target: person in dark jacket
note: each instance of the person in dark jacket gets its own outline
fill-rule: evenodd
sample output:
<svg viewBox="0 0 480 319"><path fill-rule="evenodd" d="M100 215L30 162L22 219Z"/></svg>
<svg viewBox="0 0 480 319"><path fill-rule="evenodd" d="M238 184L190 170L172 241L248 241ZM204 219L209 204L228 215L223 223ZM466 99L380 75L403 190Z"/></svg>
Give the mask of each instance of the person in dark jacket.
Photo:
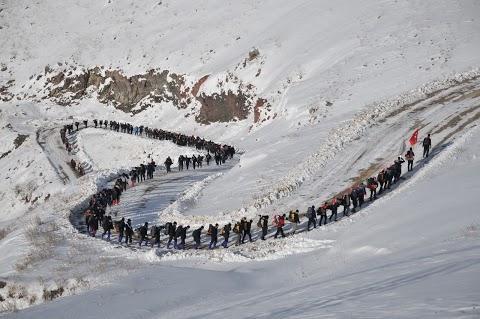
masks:
<svg viewBox="0 0 480 319"><path fill-rule="evenodd" d="M225 248L227 248L230 234L231 228L231 223L228 223L228 224L224 226L222 231L222 235L224 238L224 240L221 245Z"/></svg>
<svg viewBox="0 0 480 319"><path fill-rule="evenodd" d="M407 160L407 171L409 171L413 170L413 166L414 160L415 155L412 148L410 146L410 148L405 155L405 159Z"/></svg>
<svg viewBox="0 0 480 319"><path fill-rule="evenodd" d="M381 194L383 192L385 185L386 182L385 177L385 170L381 170L377 176L377 181L379 185L380 189L379 188L378 194Z"/></svg>
<svg viewBox="0 0 480 319"><path fill-rule="evenodd" d="M242 243L244 243L245 239L248 235L249 239L249 241L252 242L251 229L253 221L254 220L248 220L250 221L245 221L244 230L242 239Z"/></svg>
<svg viewBox="0 0 480 319"><path fill-rule="evenodd" d="M331 203L328 207L328 208L331 212L331 216L329 217L329 221L332 221L332 218L335 217L334 220L335 221L337 221L338 203L338 201L335 197L334 199L332 199Z"/></svg>
<svg viewBox="0 0 480 319"><path fill-rule="evenodd" d="M96 215L92 215L89 219L89 223L90 235L94 238L98 229L98 219Z"/></svg>
<svg viewBox="0 0 480 319"><path fill-rule="evenodd" d="M183 229L182 225L178 225L175 232L174 237L174 249L180 249L180 245L179 245L178 241L179 237L181 240L181 235L183 231Z"/></svg>
<svg viewBox="0 0 480 319"><path fill-rule="evenodd" d="M218 241L218 224L215 224L215 226L212 226L210 230L210 232L211 240L209 245L209 249L213 249L216 248L216 245Z"/></svg>
<svg viewBox="0 0 480 319"><path fill-rule="evenodd" d="M144 225L140 227L139 232L140 237L139 244L140 248L144 240L147 245L148 224L146 221Z"/></svg>
<svg viewBox="0 0 480 319"><path fill-rule="evenodd" d="M351 189L350 196L352 203L353 207L352 212L355 213L357 209L358 205L358 195L356 189L356 187L354 187Z"/></svg>
<svg viewBox="0 0 480 319"><path fill-rule="evenodd" d="M306 216L308 220L307 225L307 231L310 231L311 229L310 227L312 224L315 229L317 227L316 224L315 206L313 204L310 208L309 206L307 210Z"/></svg>
<svg viewBox="0 0 480 319"><path fill-rule="evenodd" d="M349 195L345 193L343 196L342 202L343 208L343 215L345 216L349 216L351 202L350 197Z"/></svg>
<svg viewBox="0 0 480 319"><path fill-rule="evenodd" d="M123 239L124 235L125 227L125 219L123 216L122 218L118 223L118 231L119 233L118 238L118 242L121 243Z"/></svg>
<svg viewBox="0 0 480 319"><path fill-rule="evenodd" d="M267 215L263 215L265 216L261 216L260 220L262 228L262 234L261 238L262 240L266 240L266 238L265 238L268 232L268 222L269 216Z"/></svg>
<svg viewBox="0 0 480 319"><path fill-rule="evenodd" d="M125 241L127 245L131 244L132 242L133 232L133 228L131 224L131 220L129 219L128 219L126 224L125 225Z"/></svg>
<svg viewBox="0 0 480 319"><path fill-rule="evenodd" d="M154 248L152 247L156 244L158 248L160 247L160 243L161 231L164 227L165 226L158 226L154 225L151 229L151 247Z"/></svg>
<svg viewBox="0 0 480 319"><path fill-rule="evenodd" d="M168 158L165 161L166 170L167 172L171 172L171 166L173 163L172 159L170 157L166 157Z"/></svg>
<svg viewBox="0 0 480 319"><path fill-rule="evenodd" d="M240 245L243 241L243 238L242 238L245 228L246 219L245 217L241 219L239 223L237 223L234 229L234 230L237 235L237 240L236 245Z"/></svg>
<svg viewBox="0 0 480 319"><path fill-rule="evenodd" d="M189 228L190 230L190 226L187 225L186 227L182 227L181 233L180 236L180 244L178 248L179 249L185 249L185 244L186 246L185 240L186 242L187 232Z"/></svg>
<svg viewBox="0 0 480 319"><path fill-rule="evenodd" d="M377 199L377 194L376 190L378 186L378 183L375 177L370 177L367 181L367 187L370 191L370 201Z"/></svg>
<svg viewBox="0 0 480 319"><path fill-rule="evenodd" d="M424 138L422 145L423 147L423 156L424 158L429 156L429 154L432 142L431 139L430 134L428 134L428 136Z"/></svg>
<svg viewBox="0 0 480 319"><path fill-rule="evenodd" d="M192 232L192 236L194 240L195 244L194 243L194 248L197 249L200 247L201 241L201 233L204 228L204 226L201 226L201 227L197 229Z"/></svg>
<svg viewBox="0 0 480 319"><path fill-rule="evenodd" d="M102 235L102 240L106 234L107 236L107 241L110 241L111 233L112 228L113 230L113 224L111 216L105 216L104 219L102 227L103 227L104 231Z"/></svg>
<svg viewBox="0 0 480 319"><path fill-rule="evenodd" d="M319 223L319 227L322 226L322 220L325 226L327 223L327 215L328 203L326 202L321 206L319 207L317 213L320 217Z"/></svg>
<svg viewBox="0 0 480 319"><path fill-rule="evenodd" d="M175 248L177 243L176 240L175 236L176 232L176 229L177 223L175 222L172 223L167 223L166 226L167 233L169 237L167 244L167 249L171 248L170 247L170 245L173 239L174 239L175 237L174 248Z"/></svg>

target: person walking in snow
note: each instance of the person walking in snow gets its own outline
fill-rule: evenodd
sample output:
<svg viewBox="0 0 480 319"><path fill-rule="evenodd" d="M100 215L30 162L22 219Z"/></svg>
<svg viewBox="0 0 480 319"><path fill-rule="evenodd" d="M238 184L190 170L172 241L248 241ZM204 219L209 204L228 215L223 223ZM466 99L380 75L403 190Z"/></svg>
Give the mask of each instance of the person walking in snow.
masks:
<svg viewBox="0 0 480 319"><path fill-rule="evenodd" d="M156 244L158 248L160 247L160 243L161 231L163 228L163 226L159 226L153 225L151 228L150 232L151 234L151 247L154 248L152 247Z"/></svg>
<svg viewBox="0 0 480 319"><path fill-rule="evenodd" d="M292 229L291 233L293 236L296 232L297 228L300 223L299 210L293 211L294 210L290 211L288 220L289 220L292 225Z"/></svg>
<svg viewBox="0 0 480 319"><path fill-rule="evenodd" d="M385 171L383 168L382 172L381 170L377 176L377 181L380 187L378 194L381 194L383 192L385 185L386 182L385 177Z"/></svg>
<svg viewBox="0 0 480 319"><path fill-rule="evenodd" d="M184 164L184 156L182 155L180 155L178 159L178 170L181 171L183 170Z"/></svg>
<svg viewBox="0 0 480 319"><path fill-rule="evenodd" d="M318 227L316 225L315 206L313 204L310 208L309 206L307 210L306 217L308 218L307 227L307 231L311 231L310 227L312 224L314 228Z"/></svg>
<svg viewBox="0 0 480 319"><path fill-rule="evenodd" d="M399 181L401 176L402 170L402 164L406 161L401 157L399 156L394 162L394 171L395 183Z"/></svg>
<svg viewBox="0 0 480 319"><path fill-rule="evenodd" d="M415 155L412 148L410 146L410 148L405 155L405 159L407 160L407 171L409 171L413 170L413 166L414 158Z"/></svg>
<svg viewBox="0 0 480 319"><path fill-rule="evenodd" d="M134 187L135 185L135 183L137 179L137 174L136 170L132 170L130 173L131 186Z"/></svg>
<svg viewBox="0 0 480 319"><path fill-rule="evenodd" d="M329 217L329 221L332 221L332 218L335 217L334 220L335 221L337 221L337 214L339 203L338 205L338 200L335 198L333 198L330 205L329 204L328 208L331 212L331 216Z"/></svg>
<svg viewBox="0 0 480 319"><path fill-rule="evenodd" d="M176 231L176 227L177 223L175 222L172 223L168 222L165 226L166 231L169 237L167 244L167 249L171 248L170 247L170 245L173 240L175 236ZM175 247L176 245L176 241L175 239L174 246Z"/></svg>
<svg viewBox="0 0 480 319"><path fill-rule="evenodd" d="M127 219L127 223L125 225L125 242L127 245L132 244L133 230L133 228L131 224L131 220L129 219Z"/></svg>
<svg viewBox="0 0 480 319"><path fill-rule="evenodd" d="M198 249L200 247L201 241L201 233L204 228L204 226L201 226L201 227L197 229L192 232L192 236L195 243L194 245L194 249Z"/></svg>
<svg viewBox="0 0 480 319"><path fill-rule="evenodd" d="M350 197L346 192L343 196L342 204L343 206L343 215L345 216L349 216L351 201Z"/></svg>
<svg viewBox="0 0 480 319"><path fill-rule="evenodd" d="M90 235L93 237L95 237L98 229L98 224L99 224L97 216L94 213L89 219L89 223Z"/></svg>
<svg viewBox="0 0 480 319"><path fill-rule="evenodd" d="M225 248L229 247L228 246L228 244L231 228L231 223L229 223L223 227L221 234L224 238L224 240L221 245Z"/></svg>
<svg viewBox="0 0 480 319"><path fill-rule="evenodd" d="M218 241L218 224L215 224L215 226L212 225L209 231L210 233L211 240L209 245L209 249L213 249L216 248L216 245Z"/></svg>
<svg viewBox="0 0 480 319"><path fill-rule="evenodd" d="M325 226L327 223L327 215L328 203L326 202L324 202L324 204L318 208L317 213L320 217L319 223L319 227L322 226L322 222L323 220Z"/></svg>
<svg viewBox="0 0 480 319"><path fill-rule="evenodd" d="M140 227L139 232L140 238L139 243L139 247L141 247L143 241L144 243L144 240L146 245L147 243L148 226L148 222L144 222L146 223L144 225Z"/></svg>
<svg viewBox="0 0 480 319"><path fill-rule="evenodd" d="M237 238L236 245L240 245L242 242L242 237L245 227L246 217L242 218L240 222L236 223L233 231L237 234Z"/></svg>
<svg viewBox="0 0 480 319"><path fill-rule="evenodd" d="M266 240L266 236L268 232L268 222L269 216L267 215L262 215L264 216L260 216L260 218L259 222L261 225L262 234L261 237L262 240Z"/></svg>
<svg viewBox="0 0 480 319"><path fill-rule="evenodd" d="M103 226L104 231L101 237L102 237L102 240L106 234L107 236L107 241L110 241L111 233L112 228L113 230L113 225L111 216L105 216L104 218L102 228Z"/></svg>
<svg viewBox="0 0 480 319"><path fill-rule="evenodd" d="M378 186L378 182L376 181L375 177L370 177L367 181L367 187L370 191L370 201L377 199L376 193L377 194L376 190Z"/></svg>
<svg viewBox="0 0 480 319"><path fill-rule="evenodd" d="M164 163L166 167L167 173L170 172L171 172L171 166L173 163L172 159L168 156Z"/></svg>
<svg viewBox="0 0 480 319"><path fill-rule="evenodd" d="M194 154L192 157L192 166L195 171L197 164L197 158Z"/></svg>
<svg viewBox="0 0 480 319"><path fill-rule="evenodd" d="M180 245L178 249L180 249L184 250L186 245L186 241L187 233L188 229L190 229L190 227L188 224L186 227L182 227L180 235Z"/></svg>
<svg viewBox="0 0 480 319"><path fill-rule="evenodd" d="M277 238L279 234L280 235L283 237L285 237L284 230L283 232L283 228L285 225L285 220L286 214L282 214L284 215L277 215L274 221L274 225L276 226L277 230L274 236L274 238Z"/></svg>
<svg viewBox="0 0 480 319"><path fill-rule="evenodd" d="M245 221L244 231L242 239L242 243L244 243L246 237L248 236L249 238L249 242L252 242L251 229L253 221L254 220L248 220L250 221Z"/></svg>
<svg viewBox="0 0 480 319"><path fill-rule="evenodd" d="M423 156L424 158L429 156L430 149L432 144L430 134L428 134L428 136L424 138L423 143L422 141L423 151Z"/></svg>
<svg viewBox="0 0 480 319"><path fill-rule="evenodd" d="M363 182L361 182L357 189L358 199L359 207L362 208L360 207L364 204L366 193L366 188Z"/></svg>
<svg viewBox="0 0 480 319"><path fill-rule="evenodd" d="M123 216L122 218L118 223L118 231L119 233L118 238L118 242L121 243L123 239L124 235L125 227L125 219Z"/></svg>

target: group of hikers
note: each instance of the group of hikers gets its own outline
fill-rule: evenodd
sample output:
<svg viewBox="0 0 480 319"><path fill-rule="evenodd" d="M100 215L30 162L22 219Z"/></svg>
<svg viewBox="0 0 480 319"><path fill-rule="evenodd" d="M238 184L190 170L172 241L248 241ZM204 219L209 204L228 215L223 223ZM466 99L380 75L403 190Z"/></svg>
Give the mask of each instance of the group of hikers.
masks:
<svg viewBox="0 0 480 319"><path fill-rule="evenodd" d="M152 158L147 164L143 163L131 169L129 173L122 173L115 181L112 187L103 189L92 196L84 213L88 235L95 237L99 228L103 228L102 238L110 239L112 230L116 230L119 234L118 238L121 243L124 237L127 244L131 243L134 232L130 219L113 222L112 217L106 214L107 208L119 204L122 192L126 190L128 185L132 187L147 179L152 179L157 165ZM180 146L187 146L194 147L198 150L207 150L207 155L199 154L190 156L181 154L178 159L178 168L181 172L185 166L188 171L191 163L193 169L202 168L204 159L208 166L212 158L211 151L214 155L213 157L218 165L224 164L228 158L233 158L235 151L234 147L227 145L222 145L193 136L189 136L157 129L152 129L142 126L134 126L128 123L121 123L114 121L101 120L93 119L94 127L108 129L128 134L143 135L149 138L164 140L170 140ZM61 139L70 154L72 147L68 140L67 136L82 128L81 123L77 121L71 124L64 125L60 132ZM83 167L72 158L70 162L72 169L79 171L83 176ZM171 172L171 167L174 163L169 155L164 163L167 172ZM153 237L160 236L160 227L156 230L151 232ZM142 240L143 226L138 229L139 236ZM83 120L83 128L88 128L88 120ZM180 225L175 231L180 234L182 229Z"/></svg>
<svg viewBox="0 0 480 319"><path fill-rule="evenodd" d="M140 227L134 229L131 219L122 218L116 221L105 214L107 206L118 205L121 193L127 189L127 182L129 177L133 185L145 179L143 171L150 179L155 169L155 161L146 165L142 164L134 169L128 174L123 174L115 182L113 188L103 190L93 196L85 213L86 218L87 230L91 236L95 236L100 224L103 229L102 238L110 239L112 229L118 233L118 242L130 245L136 237L139 246L147 245L160 247L162 233L166 238L165 248L186 249L186 238L191 235L193 242L192 248L197 249L201 248L202 237L207 237L208 249L216 249L220 235L222 238L221 247L228 248L233 232L236 236L235 245L243 245L248 238L249 243L256 239L252 235L254 220L245 217L233 224L229 223L221 227L218 223L209 225L206 229L202 226L191 230L189 225L182 225L175 222L168 222L163 225L150 225L147 221ZM342 207L342 216L349 216L361 209L367 201L374 201L380 195L400 180L402 173L402 165L405 161L400 155L391 165L381 170L376 176L372 176L340 193L316 207L312 204L303 214L297 210L292 210L287 213L272 216L260 214L256 226L260 230L258 238L265 241L272 225L275 232L273 237L286 237L285 230L287 223L291 225L289 234L295 235L302 221L306 222L306 231L323 226L330 222L338 220L339 208ZM153 130L143 127L139 127L138 134L157 134L152 138L178 140L182 140L188 145L202 149L206 146L197 147L197 141L201 141L199 145L213 145L216 150L215 155L222 154L218 159L218 166L228 157L233 157L234 149L193 137L192 138L160 130ZM202 155L189 157L181 155L178 160L178 170L189 169L190 161L194 169L201 166L204 159ZM137 128L127 124L120 124L116 122L110 122L112 129L128 132L136 132ZM412 171L415 153L411 147L405 154L408 165L408 171ZM428 157L432 143L429 134L423 141L423 157ZM173 162L169 156L165 162L168 172ZM210 150L205 158L208 166L211 159Z"/></svg>
<svg viewBox="0 0 480 319"><path fill-rule="evenodd" d="M135 135L146 136L144 137L161 140L168 140L180 146L194 147L198 150L206 151L209 153L232 158L235 153L235 148L232 146L215 143L193 135L189 136L181 133L177 133L155 128L150 128L142 125L138 126L127 123L123 123L115 121L100 120L94 119L93 122L95 128L109 128L114 131ZM75 125L77 131L80 126L80 122L77 121L70 125L66 125L64 129L69 133L74 131L73 125ZM88 120L83 120L84 127L88 127Z"/></svg>
<svg viewBox="0 0 480 319"><path fill-rule="evenodd" d="M188 170L190 166L194 169L202 167L204 160L208 166L212 159L215 161L216 165L220 165L224 164L228 158L232 159L236 152L234 147L224 144L220 144L209 141L194 135L188 136L184 134L171 132L159 129L142 126L135 126L129 123L122 123L115 121L100 120L94 119L93 122L95 128L102 128L124 133L142 136L149 138L163 140L168 140L180 146L194 147L200 151L206 151L207 155L193 155L190 157L187 155L180 155L178 159L178 170L181 171L185 168ZM74 131L78 131L82 127L80 121L76 121L71 124L65 125L60 131L61 139L70 155L72 148L67 138L67 133L71 135ZM174 163L169 156L164 162L167 172L171 172L171 168ZM83 128L88 128L88 120L83 120ZM147 173L153 173L152 167L146 166ZM75 169L73 165L76 162L72 159L70 165ZM82 171L83 169L80 164L78 166ZM144 168L141 169L144 177ZM148 174L150 179L152 174ZM135 173L138 176L140 172ZM83 171L80 175L84 175ZM132 180L135 178L132 175Z"/></svg>

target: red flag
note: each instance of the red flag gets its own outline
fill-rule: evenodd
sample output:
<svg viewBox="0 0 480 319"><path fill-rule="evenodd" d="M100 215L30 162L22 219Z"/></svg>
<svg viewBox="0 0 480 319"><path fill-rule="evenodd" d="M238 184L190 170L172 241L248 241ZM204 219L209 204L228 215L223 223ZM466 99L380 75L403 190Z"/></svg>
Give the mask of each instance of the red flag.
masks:
<svg viewBox="0 0 480 319"><path fill-rule="evenodd" d="M418 137L419 129L416 129L413 134L410 138L409 141L410 145L412 145L412 146L416 144L418 139Z"/></svg>

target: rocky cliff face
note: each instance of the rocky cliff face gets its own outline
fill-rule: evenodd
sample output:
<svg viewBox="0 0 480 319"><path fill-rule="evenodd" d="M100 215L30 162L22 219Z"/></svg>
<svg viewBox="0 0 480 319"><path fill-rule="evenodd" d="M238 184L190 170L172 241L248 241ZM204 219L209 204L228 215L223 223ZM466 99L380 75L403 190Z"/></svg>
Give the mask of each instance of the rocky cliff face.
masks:
<svg viewBox="0 0 480 319"><path fill-rule="evenodd" d="M198 123L207 124L214 122L227 122L247 119L251 113L255 112L255 122L259 121L258 108L266 104L266 100L257 97L253 86L244 84L238 79L229 74L227 78L217 83L218 92L208 94L202 91L202 86L209 78L208 74L195 81L193 85L187 85L187 76L164 70L150 70L145 73L128 77L119 70L111 70L100 67L81 69L74 67L57 71L53 71L50 67L46 67L44 75L36 77L36 81L43 81L43 98L47 98L61 105L71 105L95 92L97 98L101 103L110 104L125 112L137 113L157 103L171 103L180 110L189 107L195 110L195 119ZM238 89L232 90L230 84L228 89L223 89L223 84L229 82L238 83Z"/></svg>
<svg viewBox="0 0 480 319"><path fill-rule="evenodd" d="M50 88L47 93L49 98L60 104L69 104L73 101L83 98L91 92L96 92L98 100L103 103L111 103L117 108L126 112L130 112L140 103L140 111L149 105L141 102L147 99L153 103L172 102L177 108L185 108L190 102L185 86L184 77L167 71L161 71L151 70L144 74L128 77L124 75L118 70L105 70L97 67L77 73L70 71L63 71L47 78L46 87Z"/></svg>

